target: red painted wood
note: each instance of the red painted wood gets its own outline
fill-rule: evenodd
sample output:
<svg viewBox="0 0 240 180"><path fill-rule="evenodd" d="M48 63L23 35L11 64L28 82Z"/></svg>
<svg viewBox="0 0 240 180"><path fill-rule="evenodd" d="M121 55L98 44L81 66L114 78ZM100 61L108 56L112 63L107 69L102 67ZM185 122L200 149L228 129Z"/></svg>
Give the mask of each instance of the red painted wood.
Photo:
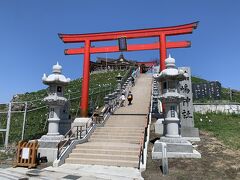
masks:
<svg viewBox="0 0 240 180"><path fill-rule="evenodd" d="M96 33L78 34L59 34L59 36L65 44L66 43L72 43L83 42L87 39L91 40L91 42L96 41L116 40L120 37L126 37L127 39L136 38L151 37L155 37L161 35L162 33L168 35L177 35L190 33L197 27L198 22L177 26L158 28L151 28L147 29L129 30L122 31L108 32Z"/></svg>
<svg viewBox="0 0 240 180"><path fill-rule="evenodd" d="M81 116L86 118L88 110L88 104L89 82L90 53L119 52L119 46L97 47L91 47L91 42L97 41L101 41L116 40L121 37L126 37L127 39L138 38L159 37L159 43L147 44L142 44L128 45L128 51L147 50L156 49L160 49L160 70L165 69L165 61L167 53L167 49L172 48L181 48L190 46L190 42L186 41L178 42L166 42L166 37L169 36L179 35L192 33L193 29L197 28L198 22L193 22L193 23L182 25L169 27L155 28L144 29L132 30L119 31L109 32L96 33L78 34L59 34L59 36L64 43L74 43L85 42L85 47L83 48L69 49L65 50L65 54L69 55L80 54L84 54L84 61L83 78L82 87L81 110Z"/></svg>
<svg viewBox="0 0 240 180"><path fill-rule="evenodd" d="M82 89L81 106L81 117L87 117L88 115L88 104L89 92L89 88L90 70L90 50L91 42L88 40L86 40L85 43L84 57L83 72Z"/></svg>
<svg viewBox="0 0 240 180"><path fill-rule="evenodd" d="M151 44L134 44L128 45L128 51L137 51L148 50L152 50L159 49L160 47L159 43L155 43ZM104 53L119 52L119 47L117 46L107 46L103 47L92 47L90 48L90 52L91 54L98 53ZM168 42L166 43L166 47L167 49L174 48L186 48L191 46L191 42L189 41L183 41L179 42ZM63 52L65 52L65 55L69 55L84 54L84 48L70 48L72 49L67 49Z"/></svg>
<svg viewBox="0 0 240 180"><path fill-rule="evenodd" d="M166 42L166 37L163 33L159 38L160 43L161 41L160 48L160 71L164 70L166 68L165 65L165 60L167 55Z"/></svg>

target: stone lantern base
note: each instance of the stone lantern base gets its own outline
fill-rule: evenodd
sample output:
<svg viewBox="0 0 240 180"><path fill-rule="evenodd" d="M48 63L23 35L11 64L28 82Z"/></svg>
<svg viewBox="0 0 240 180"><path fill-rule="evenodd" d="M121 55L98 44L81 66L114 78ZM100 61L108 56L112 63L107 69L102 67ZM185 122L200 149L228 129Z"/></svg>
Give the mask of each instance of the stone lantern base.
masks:
<svg viewBox="0 0 240 180"><path fill-rule="evenodd" d="M152 159L162 159L162 143L166 143L167 147L167 157L170 158L201 158L201 154L198 151L194 150L192 144L188 141L181 137L177 138L161 137L159 141L158 139L154 144L154 146L152 152Z"/></svg>
<svg viewBox="0 0 240 180"><path fill-rule="evenodd" d="M180 129L182 137L187 140L193 142L201 141L200 140L199 133L199 129L194 127L186 127L182 126Z"/></svg>
<svg viewBox="0 0 240 180"><path fill-rule="evenodd" d="M53 136L47 135L43 135L38 141L39 144L38 153L40 153L40 156L46 156L48 160L48 162L52 162L57 158L58 144L60 141L64 139L64 136L62 135L57 135Z"/></svg>

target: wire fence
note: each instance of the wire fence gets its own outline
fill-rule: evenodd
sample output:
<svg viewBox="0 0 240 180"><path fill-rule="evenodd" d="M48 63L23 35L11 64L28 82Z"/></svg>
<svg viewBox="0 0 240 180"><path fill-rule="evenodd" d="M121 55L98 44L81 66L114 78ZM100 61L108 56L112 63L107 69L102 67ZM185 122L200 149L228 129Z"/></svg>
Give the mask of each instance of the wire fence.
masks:
<svg viewBox="0 0 240 180"><path fill-rule="evenodd" d="M17 102L12 102L4 104L0 104L0 146L8 146L9 144L15 147L15 142L26 139L33 139L40 138L43 134L47 133L47 122L49 113L47 105L43 102L43 98L36 98L36 99ZM96 108L102 106L104 103L104 96L111 93L116 89L116 85L109 84L96 87L90 87L89 94L89 113L93 113ZM64 96L68 98L69 112L71 119L75 119L80 113L80 102L81 96L78 95L82 92L78 90L73 92L69 91ZM130 74L131 70L128 70L124 75L123 81L127 79Z"/></svg>
<svg viewBox="0 0 240 180"><path fill-rule="evenodd" d="M223 104L227 104L240 103L240 91L238 91L230 89L222 88L221 94L218 98L214 97L203 97L198 99L194 99L194 103L204 103L217 104L215 103Z"/></svg>

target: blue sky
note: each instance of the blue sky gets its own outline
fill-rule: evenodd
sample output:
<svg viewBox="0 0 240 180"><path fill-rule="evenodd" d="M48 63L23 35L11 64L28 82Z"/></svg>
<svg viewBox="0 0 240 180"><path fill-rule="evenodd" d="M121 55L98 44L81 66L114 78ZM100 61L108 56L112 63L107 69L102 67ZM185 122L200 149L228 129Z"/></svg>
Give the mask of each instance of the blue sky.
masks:
<svg viewBox="0 0 240 180"><path fill-rule="evenodd" d="M63 44L58 37L57 33L83 33L120 30L170 26L200 21L199 26L192 34L167 39L169 40L192 40L192 48L168 50L176 60L177 66L191 66L193 74L209 80L219 80L223 86L240 90L240 85L238 77L240 77L240 61L238 60L240 56L240 48L239 44L240 40L240 22L238 18L240 17L240 1L236 0L203 0L199 1L189 0L123 0L119 1L111 0L90 0L86 1L76 0L7 0L0 0L0 81L1 85L0 90L0 103L8 102L14 94L29 92L38 90L47 87L42 84L41 78L43 73L50 73L53 65L58 61L63 67L63 71L66 76L75 79L82 76L82 69L83 55L65 56L63 52L65 48L82 46L79 44ZM126 58L133 59L140 61L147 61L152 59L159 58L159 51L156 50L152 51L141 51L124 53ZM102 54L92 55L90 59L95 60L97 56L104 57L118 57L120 53L110 53L108 54ZM152 38L148 40L137 40L129 42L155 42L157 39Z"/></svg>

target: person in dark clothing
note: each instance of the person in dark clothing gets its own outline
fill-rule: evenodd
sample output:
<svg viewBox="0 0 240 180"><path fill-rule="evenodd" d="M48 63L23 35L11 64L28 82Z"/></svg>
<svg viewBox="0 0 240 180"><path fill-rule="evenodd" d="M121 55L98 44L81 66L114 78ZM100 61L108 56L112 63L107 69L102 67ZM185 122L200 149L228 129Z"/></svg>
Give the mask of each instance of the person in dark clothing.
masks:
<svg viewBox="0 0 240 180"><path fill-rule="evenodd" d="M128 105L131 105L132 103L133 97L133 95L130 90L127 97L128 101Z"/></svg>

